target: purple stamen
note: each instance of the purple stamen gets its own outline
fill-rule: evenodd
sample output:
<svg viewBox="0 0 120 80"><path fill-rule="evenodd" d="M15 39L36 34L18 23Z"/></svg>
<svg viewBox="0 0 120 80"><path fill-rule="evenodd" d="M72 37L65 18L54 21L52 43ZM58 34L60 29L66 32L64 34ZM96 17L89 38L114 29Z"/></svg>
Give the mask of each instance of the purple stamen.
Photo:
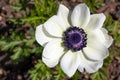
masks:
<svg viewBox="0 0 120 80"><path fill-rule="evenodd" d="M75 27L71 27L67 29L64 33L64 37L63 38L64 42L63 42L65 47L68 49L70 49L74 51L78 51L84 48L85 46L86 48L87 40L87 35L82 28Z"/></svg>

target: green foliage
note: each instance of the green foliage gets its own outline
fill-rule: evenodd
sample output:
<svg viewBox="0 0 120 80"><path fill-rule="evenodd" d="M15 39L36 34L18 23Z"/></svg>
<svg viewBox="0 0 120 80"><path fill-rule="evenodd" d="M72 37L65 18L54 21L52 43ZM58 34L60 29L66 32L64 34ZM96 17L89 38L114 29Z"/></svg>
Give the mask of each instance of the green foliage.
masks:
<svg viewBox="0 0 120 80"><path fill-rule="evenodd" d="M14 53L11 57L12 60L16 62L24 60L25 57L29 57L32 54L40 55L42 51L42 47L40 45L36 44L35 38L34 34L35 36L35 28L36 26L41 24L45 22L49 17L56 13L57 7L55 5L56 1L54 0L34 0L34 5L32 5L28 6L28 2L31 0L19 0L17 1L13 4L12 5L13 1L14 0L10 0L11 6L15 11L19 12L21 10L25 11L25 15L21 18L10 18L9 21L13 23L10 25L10 29L8 31L11 37L8 37L8 35L4 36L0 36L2 40L0 42L0 46L2 51L10 51ZM28 30L25 29L27 28L22 27L26 22L30 24L31 25L26 27L28 27ZM29 37L30 37L28 40L27 36L25 36L26 31L29 31ZM29 13L27 13L26 8L29 8Z"/></svg>
<svg viewBox="0 0 120 80"><path fill-rule="evenodd" d="M105 80L105 79L107 76L106 72L104 70L100 70L96 72L92 75L92 79L95 80Z"/></svg>
<svg viewBox="0 0 120 80"><path fill-rule="evenodd" d="M94 13L95 9L99 7L103 2L103 0L84 0L84 1L90 9L91 12Z"/></svg>
<svg viewBox="0 0 120 80"><path fill-rule="evenodd" d="M60 67L61 66L57 66L56 71L54 71L54 80L61 80L67 76L65 75Z"/></svg>
<svg viewBox="0 0 120 80"><path fill-rule="evenodd" d="M76 71L76 72L71 79L72 80L78 80L79 76L80 76L80 72L78 71Z"/></svg>
<svg viewBox="0 0 120 80"><path fill-rule="evenodd" d="M32 69L28 72L32 75L29 76L33 79L31 80L48 80L52 77L52 73L51 73L49 68L47 68L41 60L38 60L38 62L33 69Z"/></svg>
<svg viewBox="0 0 120 80"><path fill-rule="evenodd" d="M32 23L34 27L35 26L36 26L45 22L47 19L55 14L56 14L56 12L57 8L55 4L56 2L56 0L48 0L50 1L46 0L34 0L35 3L33 7L33 5L28 6L30 7L26 6L27 9L28 7L30 9L30 13L28 14L27 12L25 16L19 19L14 18L10 19L9 20L14 23L16 24L20 23L19 24L21 23L22 24L25 22ZM18 5L18 7L14 6L12 6L14 9L18 11L18 8L25 7L25 6L22 5L25 5L24 2L20 2L23 4L19 7Z"/></svg>
<svg viewBox="0 0 120 80"><path fill-rule="evenodd" d="M112 32L115 44L115 46L120 47L120 28L119 30L120 26L120 22L116 21L109 27L113 27L111 31Z"/></svg>
<svg viewBox="0 0 120 80"><path fill-rule="evenodd" d="M11 4L11 8L12 8L17 12L19 12L22 8L22 3L21 5L20 0L15 0L17 1L11 0L8 2ZM13 4L13 2L14 2L14 3Z"/></svg>
<svg viewBox="0 0 120 80"><path fill-rule="evenodd" d="M107 76L106 69L109 64L111 61L111 57L107 57L104 61L104 64L102 68L98 71L92 74L91 77L93 80L106 80Z"/></svg>
<svg viewBox="0 0 120 80"><path fill-rule="evenodd" d="M19 59L19 56L20 58L22 54L21 54L23 51L21 47L16 47L18 48L15 48L13 52L16 53L10 57L12 58L10 59L15 60Z"/></svg>
<svg viewBox="0 0 120 80"><path fill-rule="evenodd" d="M10 57L15 63L19 63L20 61L24 61L25 58L30 57L30 55L34 54L35 55L41 56L42 50L43 49L37 42L36 44L35 37L35 30L36 26L37 26L43 23L49 18L55 14L56 14L58 6L57 8L56 5L56 0L36 0L32 1L35 3L31 4L27 3L31 0L21 0L13 1L15 0L10 0L11 8L14 9L18 14L21 10L25 12L25 13L22 17L18 18L12 18L8 19L10 22L9 28L5 30L7 32L0 34L1 41L0 39L0 50L6 52L8 52L7 51L12 53L11 57ZM51 71L43 64L41 60L39 60L35 67L30 70L29 71L30 75L32 79L33 80L41 80L50 79L52 75ZM60 68L57 73L54 75L55 79L59 80L63 78L62 70ZM22 25L26 24L27 22L29 25L25 27ZM27 13L27 9L29 9L29 10ZM29 34L26 34L27 33ZM5 34L7 35L4 35Z"/></svg>
<svg viewBox="0 0 120 80"><path fill-rule="evenodd" d="M92 74L91 76L93 80L106 80L107 76L106 69L111 61L111 57L110 56L108 57L104 60L104 64L102 68L98 71Z"/></svg>
<svg viewBox="0 0 120 80"><path fill-rule="evenodd" d="M5 41L0 41L1 49L3 51L10 51L14 53L11 57L12 60L16 62L24 60L25 57L29 57L31 54L35 53L36 55L41 53L42 49L41 47L37 47L36 45L36 48L32 48L31 44L32 46L35 41L34 39L29 39L31 40L25 40L21 41L23 40L19 41L13 41L9 42ZM37 50L36 52L34 51Z"/></svg>
<svg viewBox="0 0 120 80"><path fill-rule="evenodd" d="M38 60L38 62L35 66L35 67L30 70L29 69L30 76L32 79L33 80L50 80L51 78L51 77L55 80L61 80L66 77L65 76L65 75L59 66L58 65L55 69L57 70L53 70L45 66L45 64L40 60Z"/></svg>

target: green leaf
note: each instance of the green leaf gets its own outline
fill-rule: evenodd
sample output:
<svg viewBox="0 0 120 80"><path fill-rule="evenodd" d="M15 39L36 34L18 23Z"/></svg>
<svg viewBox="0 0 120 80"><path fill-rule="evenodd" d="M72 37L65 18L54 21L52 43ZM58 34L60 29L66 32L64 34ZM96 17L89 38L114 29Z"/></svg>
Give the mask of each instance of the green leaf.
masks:
<svg viewBox="0 0 120 80"><path fill-rule="evenodd" d="M103 0L86 0L84 1L90 9L91 12L94 13L96 8L98 8L103 2Z"/></svg>
<svg viewBox="0 0 120 80"><path fill-rule="evenodd" d="M18 12L23 8L21 6L10 6L17 12Z"/></svg>
<svg viewBox="0 0 120 80"><path fill-rule="evenodd" d="M55 80L61 80L66 77L65 73L63 72L60 66L55 66L57 67L56 70L58 71L54 72L55 74Z"/></svg>
<svg viewBox="0 0 120 80"><path fill-rule="evenodd" d="M105 80L106 77L107 79L107 75L105 71L101 69L101 70L98 71L92 74L92 76L91 76L93 80Z"/></svg>
<svg viewBox="0 0 120 80"><path fill-rule="evenodd" d="M3 46L2 50L4 51L10 49L12 49L16 44L16 42L9 42L11 43L7 43L7 44Z"/></svg>
<svg viewBox="0 0 120 80"><path fill-rule="evenodd" d="M47 68L41 60L40 59L33 69L29 70L30 76L32 79L33 80L49 80L51 78L52 74L50 71L51 70Z"/></svg>
<svg viewBox="0 0 120 80"><path fill-rule="evenodd" d="M29 39L31 40L27 40L26 44L27 46L31 46L35 41L35 39Z"/></svg>
<svg viewBox="0 0 120 80"><path fill-rule="evenodd" d="M14 53L11 57L12 60L16 60L19 59L23 51L21 47L17 47L14 49Z"/></svg>

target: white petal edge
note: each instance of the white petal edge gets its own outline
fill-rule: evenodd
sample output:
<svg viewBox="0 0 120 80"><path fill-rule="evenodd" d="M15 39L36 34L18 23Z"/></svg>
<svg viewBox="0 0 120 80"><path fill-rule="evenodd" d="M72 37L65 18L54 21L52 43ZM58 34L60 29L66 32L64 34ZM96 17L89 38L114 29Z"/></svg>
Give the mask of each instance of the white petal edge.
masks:
<svg viewBox="0 0 120 80"><path fill-rule="evenodd" d="M56 64L60 61L59 60L64 53L64 49L61 44L62 42L62 40L60 39L55 39L57 40L53 40L48 43L45 47L43 51L42 58L43 62L49 67L53 67L57 65Z"/></svg>
<svg viewBox="0 0 120 80"><path fill-rule="evenodd" d="M84 72L84 68L83 65L80 64L78 68L79 73L80 72Z"/></svg>
<svg viewBox="0 0 120 80"><path fill-rule="evenodd" d="M101 27L102 34L101 32L101 36L103 33L104 38L105 39L100 42L104 41L103 42L108 49L112 44L113 42L113 40L112 36L109 36L107 32L107 30L106 32L104 28L102 29ZM99 34L100 36L100 33Z"/></svg>
<svg viewBox="0 0 120 80"><path fill-rule="evenodd" d="M90 12L88 7L83 3L84 4L80 4L75 7L71 15L71 22L73 26L81 27L81 28L85 27L88 23L90 19Z"/></svg>
<svg viewBox="0 0 120 80"><path fill-rule="evenodd" d="M78 67L80 62L78 61L80 61L80 57L79 54L74 52L73 54L73 52L69 50L66 54L65 52L65 54L62 58L60 64L63 71L68 77L72 77L76 71Z"/></svg>
<svg viewBox="0 0 120 80"><path fill-rule="evenodd" d="M81 69L82 67L89 73L93 73L97 71L99 71L97 70L103 66L103 60L97 61L92 61L86 58L85 57L81 51L80 56L82 63L81 62L78 69L81 73ZM83 71L83 70L82 69L82 71Z"/></svg>
<svg viewBox="0 0 120 80"><path fill-rule="evenodd" d="M52 68L56 66L59 62L59 60L57 59L50 60L50 59L43 57L42 56L42 60L48 67Z"/></svg>
<svg viewBox="0 0 120 80"><path fill-rule="evenodd" d="M108 33L108 32L105 28L101 28L101 29L104 33Z"/></svg>
<svg viewBox="0 0 120 80"><path fill-rule="evenodd" d="M88 24L85 29L86 31L90 31L94 29L101 28L106 18L106 16L102 13L98 14L94 14L90 16L90 20Z"/></svg>
<svg viewBox="0 0 120 80"><path fill-rule="evenodd" d="M36 27L35 36L36 40L40 45L44 47L46 43L52 40L53 39L55 39L48 34L46 32L43 28L43 25L42 24Z"/></svg>
<svg viewBox="0 0 120 80"><path fill-rule="evenodd" d="M94 60L103 60L104 59L109 55L108 48L106 47L100 42L93 39L89 40L87 42L87 47L83 48L84 56L85 56L89 59Z"/></svg>
<svg viewBox="0 0 120 80"><path fill-rule="evenodd" d="M104 28L99 28L101 29L96 29L88 33L88 39L96 40L99 41L108 48L110 47L113 42L113 38L112 37L108 35L108 31Z"/></svg>
<svg viewBox="0 0 120 80"><path fill-rule="evenodd" d="M61 4L60 3L59 8L57 13L57 17L58 16L60 21L59 22L62 28L65 30L69 27L70 27L70 25L68 21L69 9L65 6Z"/></svg>
<svg viewBox="0 0 120 80"><path fill-rule="evenodd" d="M58 37L62 37L63 32L64 30L61 26L59 21L59 17L58 17L55 15L53 16L44 23L44 26L46 31L53 36Z"/></svg>

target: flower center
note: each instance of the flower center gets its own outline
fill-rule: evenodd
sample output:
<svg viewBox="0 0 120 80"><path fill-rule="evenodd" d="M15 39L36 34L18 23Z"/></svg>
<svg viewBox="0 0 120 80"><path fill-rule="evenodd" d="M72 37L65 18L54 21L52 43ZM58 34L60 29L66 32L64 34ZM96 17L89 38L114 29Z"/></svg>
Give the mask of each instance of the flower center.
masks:
<svg viewBox="0 0 120 80"><path fill-rule="evenodd" d="M77 33L73 33L69 38L70 43L72 44L76 44L80 42L81 40L81 36Z"/></svg>
<svg viewBox="0 0 120 80"><path fill-rule="evenodd" d="M84 48L85 46L86 48L87 40L87 35L82 28L75 27L71 27L67 29L64 33L63 42L64 46L68 49L70 49L74 51L78 51Z"/></svg>

